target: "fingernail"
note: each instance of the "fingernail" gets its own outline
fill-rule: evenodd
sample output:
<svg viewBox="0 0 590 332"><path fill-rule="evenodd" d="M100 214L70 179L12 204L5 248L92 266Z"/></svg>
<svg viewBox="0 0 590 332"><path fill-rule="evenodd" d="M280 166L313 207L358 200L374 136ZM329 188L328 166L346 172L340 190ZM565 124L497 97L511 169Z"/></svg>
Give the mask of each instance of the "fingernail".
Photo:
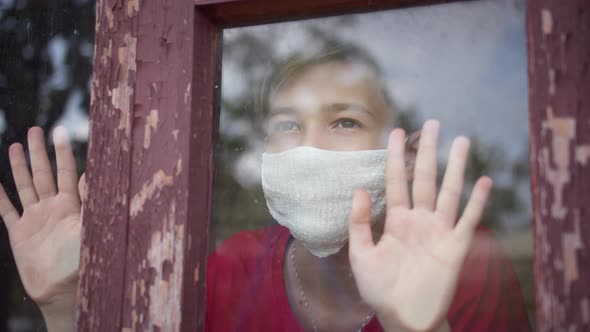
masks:
<svg viewBox="0 0 590 332"><path fill-rule="evenodd" d="M389 138L389 144L393 144L391 143L396 139L404 140L405 132L403 129L397 128L392 131Z"/></svg>
<svg viewBox="0 0 590 332"><path fill-rule="evenodd" d="M22 150L22 145L19 143L14 143L10 145L9 150L9 154L15 154L21 150Z"/></svg>
<svg viewBox="0 0 590 332"><path fill-rule="evenodd" d="M440 124L438 120L434 119L428 119L424 124L424 128L430 130L434 130L438 131Z"/></svg>
<svg viewBox="0 0 590 332"><path fill-rule="evenodd" d="M64 145L68 143L69 141L69 137L66 129L62 126L59 126L54 129L53 134L53 138L54 144L59 145Z"/></svg>
<svg viewBox="0 0 590 332"><path fill-rule="evenodd" d="M464 136L459 136L455 138L455 144L460 144L468 146L470 145L470 139Z"/></svg>

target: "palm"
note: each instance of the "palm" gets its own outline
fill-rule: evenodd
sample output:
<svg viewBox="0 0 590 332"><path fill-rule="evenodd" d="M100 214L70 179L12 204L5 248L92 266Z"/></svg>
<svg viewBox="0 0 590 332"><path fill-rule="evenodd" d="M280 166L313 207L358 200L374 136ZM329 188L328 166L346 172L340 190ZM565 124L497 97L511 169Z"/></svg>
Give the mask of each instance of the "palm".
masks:
<svg viewBox="0 0 590 332"><path fill-rule="evenodd" d="M28 294L38 303L42 303L50 299L55 293L60 291L61 285L67 286L74 281L77 274L80 244L80 234L81 228L79 199L62 195L58 195L47 200L41 201L24 212L21 219L10 233L11 246L23 284ZM47 289L47 285L60 285L55 289ZM38 221L45 219L45 224Z"/></svg>
<svg viewBox="0 0 590 332"><path fill-rule="evenodd" d="M11 164L24 211L22 217L18 215L8 200L4 192L0 186L0 214L4 220L8 229L13 254L25 289L31 298L40 305L51 301L56 297L75 289L79 258L81 225L80 220L81 207L76 183L75 166L69 145L63 146L63 151L57 151L58 163L58 180L59 193L56 192L51 172L47 172L48 163L42 140L38 133L32 132L29 136L29 146L41 149L36 151L31 148L31 157L34 176L32 180L24 163L21 147L11 147Z"/></svg>
<svg viewBox="0 0 590 332"><path fill-rule="evenodd" d="M460 245L453 236L452 230L447 227L434 215L425 211L400 210L402 211L390 211L387 219L405 217L408 221L404 223L398 223L391 229L391 233L384 234L372 253L355 264L355 270L364 271L355 275L362 295L366 298L377 298L382 294L388 294L387 303L375 303L375 307L393 306L398 309L396 313L401 321L418 321L425 315L438 318L453 290L449 284L455 277L462 258ZM394 223L396 220L387 220Z"/></svg>
<svg viewBox="0 0 590 332"><path fill-rule="evenodd" d="M403 168L403 141L392 135L388 163L387 186L388 206L384 232L378 243L374 244L367 232L370 207L370 202L366 194L356 193L351 219L350 252L352 269L361 295L378 313L393 318L396 326L411 330L429 330L441 324L450 305L464 258L468 250L474 228L478 221L491 184L488 178L479 181L464 214L456 226L455 221L459 200L468 145L464 139L456 141L452 149L442 189L435 206L435 196L436 161L435 156L436 130L425 125L416 164L416 173L413 191L413 208L411 207Z"/></svg>

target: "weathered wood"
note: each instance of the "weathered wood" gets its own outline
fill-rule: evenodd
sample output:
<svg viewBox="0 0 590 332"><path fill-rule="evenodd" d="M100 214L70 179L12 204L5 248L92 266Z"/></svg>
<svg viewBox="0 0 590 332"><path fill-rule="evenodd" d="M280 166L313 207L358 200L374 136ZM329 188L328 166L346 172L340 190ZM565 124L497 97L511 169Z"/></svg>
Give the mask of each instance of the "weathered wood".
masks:
<svg viewBox="0 0 590 332"><path fill-rule="evenodd" d="M201 15L196 15L191 2L176 1L164 7L158 2L142 2L139 9L138 64L134 117L137 124L134 129L132 175L130 193L130 213L123 324L123 331L142 331L152 329L158 331L197 330L202 326L204 315L204 272L206 255L212 190L214 116L213 112L214 56L216 29Z"/></svg>
<svg viewBox="0 0 590 332"><path fill-rule="evenodd" d="M120 328L125 273L124 269L127 239L128 207L128 191L130 180L133 114L134 86L136 80L137 10L131 1L124 5L118 1L100 0L97 2L96 21L96 33L91 94L90 117L90 132L87 161L86 180L88 184L88 199L83 210L83 230L79 284L78 328L82 331L114 331Z"/></svg>
<svg viewBox="0 0 590 332"><path fill-rule="evenodd" d="M194 17L195 34L193 43L194 51L191 57L193 61L192 84L192 97L190 101L193 112L189 122L192 129L182 147L183 155L189 156L188 185L187 227L188 244L185 248L184 283L182 295L182 331L203 331L205 315L205 287L206 259L209 246L209 228L212 214L215 171L214 149L219 127L219 105L221 94L221 29L211 23L210 19L197 10Z"/></svg>
<svg viewBox="0 0 590 332"><path fill-rule="evenodd" d="M217 29L207 18L195 11L193 1L112 1L100 0L97 4L97 26L91 118L92 128L88 160L89 201L84 210L84 231L80 285L80 306L79 331L200 330L204 321L204 269L206 257L213 181L213 140L218 124L213 110Z"/></svg>
<svg viewBox="0 0 590 332"><path fill-rule="evenodd" d="M535 236L535 267L537 306L537 325L539 331L590 331L590 208L588 204L590 191L590 2L583 0L562 1L558 0L529 0L527 7L527 20L529 59L531 149L531 173Z"/></svg>
<svg viewBox="0 0 590 332"><path fill-rule="evenodd" d="M283 1L265 0L194 0L196 5L215 23L225 27L232 27L259 24L324 16L364 12L413 6L417 6L456 1L456 0L335 0L324 0L320 1L314 0Z"/></svg>
<svg viewBox="0 0 590 332"><path fill-rule="evenodd" d="M84 227L80 279L79 329L85 331L146 330L198 330L202 328L204 315L204 278L213 182L213 144L218 122L214 105L218 33L221 26L232 26L433 3L442 1L398 0L359 1L355 0L297 1L178 0L158 2L99 0L97 4L97 28L91 110L91 132L88 161L89 198L84 210ZM590 138L589 85L590 24L588 3L583 1L530 0L528 4L529 61L531 104L531 143L532 182L535 218L538 325L541 331L589 328L590 312L590 268L588 210L584 204L590 181Z"/></svg>

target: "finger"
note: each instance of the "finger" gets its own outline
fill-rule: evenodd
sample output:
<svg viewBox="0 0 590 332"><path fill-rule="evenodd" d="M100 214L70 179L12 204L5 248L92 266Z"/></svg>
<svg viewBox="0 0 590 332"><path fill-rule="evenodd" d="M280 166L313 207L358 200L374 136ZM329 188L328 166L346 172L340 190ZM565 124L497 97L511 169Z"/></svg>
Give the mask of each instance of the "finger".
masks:
<svg viewBox="0 0 590 332"><path fill-rule="evenodd" d="M388 154L386 172L386 185L387 207L389 209L398 206L409 207L409 201L408 186L406 177L405 160L405 154L404 141L405 133L403 129L396 129L391 134L389 138L388 149Z"/></svg>
<svg viewBox="0 0 590 332"><path fill-rule="evenodd" d="M476 183L463 213L454 230L461 236L470 238L474 231L480 221L482 215L490 193L492 185L493 184L491 178L484 176L479 179Z"/></svg>
<svg viewBox="0 0 590 332"><path fill-rule="evenodd" d="M372 237L370 222L371 214L371 202L368 193L364 190L356 190L353 195L352 209L349 218L349 254L353 257L352 255L357 254L374 246L374 243Z"/></svg>
<svg viewBox="0 0 590 332"><path fill-rule="evenodd" d="M436 212L447 222L448 226L452 227L456 219L463 188L465 168L467 161L469 146L469 140L464 137L459 137L454 140L450 152L449 159L437 201L436 208Z"/></svg>
<svg viewBox="0 0 590 332"><path fill-rule="evenodd" d="M406 163L405 165L406 173L406 177L409 181L413 180L413 175L418 147L419 139L420 141L421 130L418 130L408 135L408 136L404 145L405 147L405 159Z"/></svg>
<svg viewBox="0 0 590 332"><path fill-rule="evenodd" d="M18 221L20 217L16 209L11 202L1 184L0 185L0 218L2 218L8 230Z"/></svg>
<svg viewBox="0 0 590 332"><path fill-rule="evenodd" d="M55 148L57 165L58 188L60 192L65 192L77 195L79 195L78 190L78 180L76 162L72 150L67 132L64 127L58 126L53 132L53 139Z"/></svg>
<svg viewBox="0 0 590 332"><path fill-rule="evenodd" d="M10 146L9 151L10 162L14 180L19 196L23 208L38 202L38 199L26 161L23 148L21 144L16 143Z"/></svg>
<svg viewBox="0 0 590 332"><path fill-rule="evenodd" d="M33 182L39 199L41 200L55 195L56 191L54 179L50 162L47 153L44 138L43 130L39 127L31 127L28 132L28 142L31 161L31 166L33 178Z"/></svg>
<svg viewBox="0 0 590 332"><path fill-rule="evenodd" d="M439 122L436 120L427 120L422 129L416 161L412 191L414 207L433 211L436 197L436 179L437 169L436 151L439 128Z"/></svg>
<svg viewBox="0 0 590 332"><path fill-rule="evenodd" d="M85 173L82 173L82 174L80 177L78 184L78 189L81 203L83 204L86 202L87 198L87 185L85 177Z"/></svg>

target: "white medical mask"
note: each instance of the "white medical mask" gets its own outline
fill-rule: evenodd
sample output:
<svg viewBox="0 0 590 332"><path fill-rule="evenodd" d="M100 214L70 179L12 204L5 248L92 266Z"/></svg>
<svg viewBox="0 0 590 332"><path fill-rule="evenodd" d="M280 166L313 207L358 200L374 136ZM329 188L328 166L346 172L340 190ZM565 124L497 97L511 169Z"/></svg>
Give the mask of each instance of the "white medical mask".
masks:
<svg viewBox="0 0 590 332"><path fill-rule="evenodd" d="M348 238L348 219L352 206L352 197L355 189L366 189L372 199L371 223L384 217L385 197L385 171L387 155L386 150L340 151L323 150L311 147L297 147L284 152L272 154L264 153L262 157L262 185L267 204L271 214L278 223L288 228L293 236L299 241L313 254L318 257L323 257L337 253L345 244Z"/></svg>

